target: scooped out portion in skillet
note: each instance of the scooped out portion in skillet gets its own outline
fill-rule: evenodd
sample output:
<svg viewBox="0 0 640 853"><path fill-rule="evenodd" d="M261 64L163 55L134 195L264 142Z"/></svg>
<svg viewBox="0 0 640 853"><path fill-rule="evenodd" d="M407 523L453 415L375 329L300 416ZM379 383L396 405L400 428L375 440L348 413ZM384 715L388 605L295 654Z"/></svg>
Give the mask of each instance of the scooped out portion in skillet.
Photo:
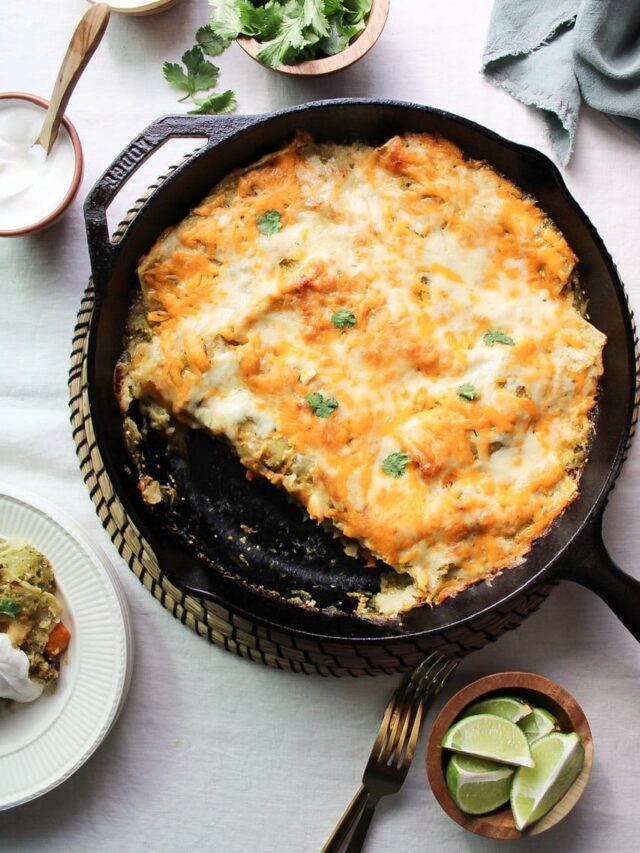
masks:
<svg viewBox="0 0 640 853"><path fill-rule="evenodd" d="M140 292L131 308L125 349L116 370L116 391L123 414L126 440L135 463L143 432L155 432L179 458L195 430L220 437L233 448L250 479L259 476L282 488L340 541L346 553L385 567L379 593L355 594L357 613L390 617L426 602L434 604L519 562L577 495L580 472L588 451L605 339L586 319L575 268L577 259L557 227L531 198L483 162L470 160L451 142L425 133L393 137L380 147L317 143L300 133L288 145L220 182L182 223L164 232L139 265ZM138 465L141 497L150 504L174 502L176 486L160 482Z"/></svg>

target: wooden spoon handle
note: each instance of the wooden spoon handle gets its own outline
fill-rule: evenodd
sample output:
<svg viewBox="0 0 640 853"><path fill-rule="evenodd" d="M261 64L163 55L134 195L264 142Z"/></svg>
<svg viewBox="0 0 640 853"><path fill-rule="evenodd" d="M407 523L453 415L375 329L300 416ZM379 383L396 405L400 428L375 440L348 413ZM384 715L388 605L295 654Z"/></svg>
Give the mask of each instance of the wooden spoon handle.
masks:
<svg viewBox="0 0 640 853"><path fill-rule="evenodd" d="M99 43L108 23L110 12L109 6L104 2L93 5L86 11L75 30L60 68L42 128L35 144L41 144L48 155L58 135L59 126L72 93L84 69L88 63Z"/></svg>

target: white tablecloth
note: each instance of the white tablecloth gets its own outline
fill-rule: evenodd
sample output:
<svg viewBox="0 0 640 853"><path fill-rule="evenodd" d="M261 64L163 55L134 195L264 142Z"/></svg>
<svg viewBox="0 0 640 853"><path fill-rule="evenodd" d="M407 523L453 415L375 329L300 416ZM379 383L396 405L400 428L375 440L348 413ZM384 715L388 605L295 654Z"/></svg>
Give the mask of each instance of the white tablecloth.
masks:
<svg viewBox="0 0 640 853"><path fill-rule="evenodd" d="M160 73L163 59L178 59L209 14L206 0L182 0L170 12L140 19L113 15L104 40L74 94L68 112L81 137L87 161L82 190L64 222L33 237L0 240L0 480L45 495L74 516L105 549L117 567L134 615L137 663L129 699L117 725L95 756L70 780L44 798L0 815L0 851L219 851L223 853L305 853L318 850L355 789L395 678L328 680L269 670L212 647L171 617L128 570L102 530L79 473L69 427L66 385L72 329L89 270L82 215L82 198L116 153L149 122L162 114L184 111ZM518 849L589 853L635 851L640 837L640 728L637 723L640 691L638 646L601 601L585 590L567 582L522 627L465 660L446 694L480 675L506 669L528 669L554 678L576 696L591 723L595 746L594 772L586 793L570 816L542 839L520 842ZM540 117L482 79L479 68L491 3L474 0L394 0L386 29L377 46L353 69L322 81L289 80L261 68L234 46L220 59L222 87L235 89L242 112L258 113L319 97L376 96L406 99L440 107L486 124L503 135L550 152ZM572 165L564 172L567 183L604 238L628 287L633 308L640 310L638 221L640 200L640 146L606 119L587 110L582 116ZM32 92L47 97L70 34L86 5L85 0L4 0L0 5L0 89ZM491 851L497 846L460 829L442 812L427 787L420 749L402 792L382 804L371 828L369 851ZM626 570L638 574L640 446L636 443L606 512L606 539L612 554ZM113 207L113 222L166 164L177 159L180 144L172 144L134 179Z"/></svg>

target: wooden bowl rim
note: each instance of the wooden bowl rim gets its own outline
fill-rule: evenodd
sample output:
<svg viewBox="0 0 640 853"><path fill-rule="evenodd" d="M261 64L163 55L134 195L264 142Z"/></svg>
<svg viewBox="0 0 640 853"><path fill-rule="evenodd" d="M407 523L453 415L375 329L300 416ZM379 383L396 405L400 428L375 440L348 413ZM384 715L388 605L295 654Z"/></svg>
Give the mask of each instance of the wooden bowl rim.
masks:
<svg viewBox="0 0 640 853"><path fill-rule="evenodd" d="M473 682L460 690L444 705L436 719L430 732L426 749L426 764L428 780L435 798L446 813L462 827L481 836L501 840L509 840L525 838L542 833L560 822L572 810L584 791L590 776L593 760L593 741L590 728L584 712L572 695L558 684L543 676L526 672L514 671L488 675ZM541 698L532 700L539 706L544 707L559 716L563 730L568 725L581 736L585 750L585 761L579 776L567 793L552 810L527 830L519 831L514 825L509 804L488 815L467 815L459 809L450 794L446 782L444 770L445 752L440 745L445 732L466 707L474 701L493 693L507 691L531 698L535 695Z"/></svg>
<svg viewBox="0 0 640 853"><path fill-rule="evenodd" d="M364 56L375 44L379 38L386 24L390 6L390 0L373 0L372 7L363 30L346 49L335 55L301 62L290 65L281 65L274 69L270 69L286 75L302 77L312 77L329 75L352 65ZM247 54L264 68L268 68L256 57L262 46L255 38L240 37L235 41Z"/></svg>

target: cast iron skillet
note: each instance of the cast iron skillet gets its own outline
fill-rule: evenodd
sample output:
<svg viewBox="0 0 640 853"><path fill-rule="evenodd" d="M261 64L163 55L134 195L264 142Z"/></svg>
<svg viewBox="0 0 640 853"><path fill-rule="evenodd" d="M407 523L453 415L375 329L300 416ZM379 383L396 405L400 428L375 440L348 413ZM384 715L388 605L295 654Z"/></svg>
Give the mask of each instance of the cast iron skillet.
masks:
<svg viewBox="0 0 640 853"><path fill-rule="evenodd" d="M612 260L593 226L568 192L557 169L542 153L513 143L466 119L421 106L393 101L345 100L311 103L266 116L232 117L165 117L151 124L112 164L86 198L85 213L96 300L88 349L88 387L96 439L117 493L130 516L153 549L168 578L181 590L222 603L262 625L316 640L347 641L354 638L391 643L443 632L498 606L504 609L513 597L544 580L567 578L585 585L602 597L635 636L640 640L640 583L617 568L604 548L600 527L607 496L622 465L634 420L636 384L635 333L625 294ZM421 607L392 624L376 624L349 614L350 590L375 591L379 574L344 556L338 545L271 485L247 482L242 469L222 444L195 433L187 460L172 457L150 440L145 448L146 464L153 475L177 483L184 497L175 512L146 506L138 496L135 476L121 439L121 419L112 390L113 369L122 347L124 323L135 281L135 265L165 227L181 220L214 183L236 167L250 163L281 144L297 129L309 130L318 140L348 141L358 139L377 144L397 133L414 130L439 133L458 144L470 157L485 160L537 199L560 227L580 259L581 284L588 298L590 319L608 337L595 436L577 500L533 548L522 566L504 572L491 585L479 584L435 608ZM180 167L148 199L119 243L110 242L105 211L122 184L153 151L171 137L206 137L208 142ZM301 589L310 594L318 605L314 610L300 604ZM247 526L258 533L246 535Z"/></svg>

